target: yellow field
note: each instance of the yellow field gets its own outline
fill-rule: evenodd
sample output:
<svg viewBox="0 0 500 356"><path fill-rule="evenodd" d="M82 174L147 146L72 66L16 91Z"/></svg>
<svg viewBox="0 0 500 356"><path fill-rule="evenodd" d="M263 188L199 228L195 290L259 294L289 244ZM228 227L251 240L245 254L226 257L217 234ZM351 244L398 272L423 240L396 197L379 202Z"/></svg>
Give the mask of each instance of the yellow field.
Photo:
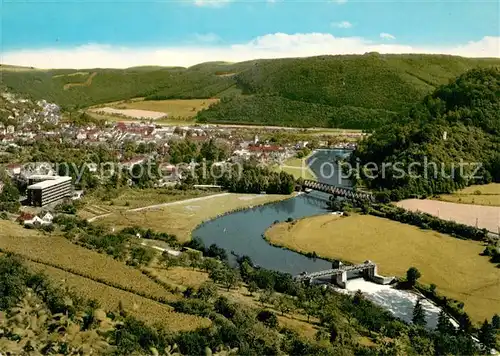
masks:
<svg viewBox="0 0 500 356"><path fill-rule="evenodd" d="M167 113L170 117L187 118L194 117L200 110L208 108L212 104L219 102L219 99L190 99L182 100L178 99L166 100L155 100L147 101L140 99L125 102L113 103L112 107L118 109L133 109L154 111Z"/></svg>
<svg viewBox="0 0 500 356"><path fill-rule="evenodd" d="M118 311L120 301L124 309L133 316L144 321L151 325L160 324L172 331L178 331L193 330L202 327L208 327L210 324L210 320L196 316L179 313L174 312L172 307L154 301L129 292L123 291L59 269L41 264L32 262L26 263L30 269L46 274L54 283L68 287L83 298L96 300L102 308L108 311Z"/></svg>
<svg viewBox="0 0 500 356"><path fill-rule="evenodd" d="M204 221L214 218L219 215L233 210L246 208L269 202L280 200L291 197L287 195L262 195L240 194L226 194L209 197L203 200L182 202L178 204L152 209L133 212L122 211L113 213L97 221L109 227L121 228L136 225L145 228L150 228L156 231L165 232L172 234L176 234L179 241L184 242L189 240L191 236L191 231Z"/></svg>
<svg viewBox="0 0 500 356"><path fill-rule="evenodd" d="M266 232L266 238L273 243L303 252L315 252L320 256L345 260L355 263L359 263L369 259L377 263L381 274L386 275L404 276L408 267L415 266L422 272L421 282L436 284L439 293L464 302L466 310L475 321L481 321L500 310L500 271L485 257L479 255L485 248L479 242L465 241L434 232L421 230L415 227L384 219L366 215L356 215L348 217L336 217L329 214L300 220L294 224L284 223L275 225Z"/></svg>
<svg viewBox="0 0 500 356"><path fill-rule="evenodd" d="M496 206L500 206L500 183L490 183L492 184L471 186L452 194L444 195L440 195L438 198L439 200L457 203L472 204L479 205Z"/></svg>
<svg viewBox="0 0 500 356"><path fill-rule="evenodd" d="M1 220L0 227L2 234L0 241L0 248L5 252L11 252L21 255L27 259L37 262L54 265L58 267L77 274L90 277L127 289L143 292L158 298L175 299L174 295L170 293L136 269L114 259L110 257L74 244L59 235L44 235L34 230L25 229L19 225L9 221Z"/></svg>

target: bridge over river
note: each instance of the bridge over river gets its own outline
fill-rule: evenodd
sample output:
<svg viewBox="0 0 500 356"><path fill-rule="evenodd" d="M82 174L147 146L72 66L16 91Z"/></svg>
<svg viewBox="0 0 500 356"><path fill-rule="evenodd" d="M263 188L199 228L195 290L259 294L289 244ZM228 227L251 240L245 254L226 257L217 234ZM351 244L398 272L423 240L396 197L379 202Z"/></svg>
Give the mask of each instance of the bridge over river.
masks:
<svg viewBox="0 0 500 356"><path fill-rule="evenodd" d="M360 192L348 187L341 187L332 185L325 183L318 182L310 180L305 180L302 185L303 190L309 189L318 191L329 194L336 197L338 196L343 197L348 199L365 200L370 201L370 202L374 201L374 197L371 193L365 192Z"/></svg>
<svg viewBox="0 0 500 356"><path fill-rule="evenodd" d="M363 263L356 265L344 265L339 261L335 261L332 265L332 269L309 273L304 272L294 278L298 281L308 281L311 283L333 283L342 288L346 288L346 284L348 279L360 277L360 275L364 278L379 284L390 284L396 277L384 277L377 274L377 265L371 261L368 260Z"/></svg>

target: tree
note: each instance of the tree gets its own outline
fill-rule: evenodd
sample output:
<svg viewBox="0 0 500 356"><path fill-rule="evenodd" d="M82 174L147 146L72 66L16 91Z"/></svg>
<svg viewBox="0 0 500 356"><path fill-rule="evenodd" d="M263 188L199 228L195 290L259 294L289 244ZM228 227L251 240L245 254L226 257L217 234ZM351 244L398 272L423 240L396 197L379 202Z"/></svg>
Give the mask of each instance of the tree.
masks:
<svg viewBox="0 0 500 356"><path fill-rule="evenodd" d="M498 331L499 329L500 331L500 316L497 314L496 314L492 317L492 321L491 323L494 329Z"/></svg>
<svg viewBox="0 0 500 356"><path fill-rule="evenodd" d="M448 315L443 311L445 310L441 310L438 317L438 322L436 327L436 331L442 334L453 334L455 331L455 329L450 321Z"/></svg>
<svg viewBox="0 0 500 356"><path fill-rule="evenodd" d="M469 334L472 330L472 324L470 318L466 312L462 313L458 319L460 331L465 334Z"/></svg>
<svg viewBox="0 0 500 356"><path fill-rule="evenodd" d="M204 258L201 263L201 268L203 268L206 272L210 272L213 270L217 269L220 265L220 263L212 258Z"/></svg>
<svg viewBox="0 0 500 356"><path fill-rule="evenodd" d="M273 299L273 291L270 289L265 289L264 292L260 293L259 300L263 307L265 303L271 303Z"/></svg>
<svg viewBox="0 0 500 356"><path fill-rule="evenodd" d="M416 284L417 280L421 277L421 274L418 269L414 267L410 267L407 272L406 274L406 278L410 286L412 287Z"/></svg>
<svg viewBox="0 0 500 356"><path fill-rule="evenodd" d="M189 258L190 263L193 270L199 266L201 262L202 257L202 253L199 251L193 250L189 250L185 252Z"/></svg>
<svg viewBox="0 0 500 356"><path fill-rule="evenodd" d="M293 309L294 305L293 301L289 296L285 295L280 295L277 299L276 297L275 304L276 308L280 311L282 315L289 312Z"/></svg>
<svg viewBox="0 0 500 356"><path fill-rule="evenodd" d="M205 301L209 301L211 299L215 298L217 295L217 289L216 285L212 282L211 281L207 281L202 284L199 289L197 293L197 296L201 299Z"/></svg>
<svg viewBox="0 0 500 356"><path fill-rule="evenodd" d="M255 281L251 281L248 285L248 290L251 296L252 295L259 290L259 288L256 282Z"/></svg>
<svg viewBox="0 0 500 356"><path fill-rule="evenodd" d="M415 305L413 311L413 316L412 321L415 325L419 326L423 326L422 327L426 325L425 312L421 304L421 299L419 299Z"/></svg>
<svg viewBox="0 0 500 356"><path fill-rule="evenodd" d="M278 324L278 320L276 316L273 312L266 310L262 310L262 311L258 313L257 318L260 322L264 323L267 326L271 328L277 328Z"/></svg>
<svg viewBox="0 0 500 356"><path fill-rule="evenodd" d="M162 267L163 266L167 270L177 264L177 258L176 258L166 251L162 253L162 254L159 261Z"/></svg>
<svg viewBox="0 0 500 356"><path fill-rule="evenodd" d="M234 287L239 283L240 279L239 275L237 271L229 267L224 266L220 266L220 267L210 272L210 278L216 282L221 284L226 287L228 291L233 287Z"/></svg>
<svg viewBox="0 0 500 356"><path fill-rule="evenodd" d="M478 337L480 342L481 342L485 351L489 353L491 349L495 347L495 343L496 339L495 331L492 325L486 320L485 319L479 331Z"/></svg>

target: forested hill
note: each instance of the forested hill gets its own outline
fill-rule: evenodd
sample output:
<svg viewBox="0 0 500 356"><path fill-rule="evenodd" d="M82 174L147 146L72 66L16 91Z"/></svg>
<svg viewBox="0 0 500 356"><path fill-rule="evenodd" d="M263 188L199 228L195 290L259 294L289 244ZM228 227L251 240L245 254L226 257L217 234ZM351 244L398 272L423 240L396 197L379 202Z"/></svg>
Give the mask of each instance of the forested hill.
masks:
<svg viewBox="0 0 500 356"><path fill-rule="evenodd" d="M376 130L372 136L361 142L353 158L360 160L362 165L372 162L379 167L378 176L373 179L369 178L366 170L362 170L361 175L365 184L371 188L383 191L381 197L396 200L413 196L420 197L440 193L447 193L471 184L486 183L493 181L500 182L500 68L470 70L449 84L440 87L431 94L425 97L420 104L414 106L407 117ZM383 177L381 168L384 164L387 168ZM461 161L468 165L463 165L462 174L460 170ZM483 167L475 172L479 163Z"/></svg>
<svg viewBox="0 0 500 356"><path fill-rule="evenodd" d="M500 65L500 59L476 59L439 55L381 55L373 52L363 55L347 55L289 59L258 60L232 64L221 62L205 63L188 68L170 67L136 67L123 70L109 69L63 70L42 70L1 67L4 85L14 91L29 95L35 99L43 98L58 103L68 109L80 108L92 105L144 96L151 100L175 98L203 98L218 97L224 100L197 115L200 122L224 122L254 124L269 124L291 126L325 126L368 129L378 127L423 98L442 84L472 68Z"/></svg>

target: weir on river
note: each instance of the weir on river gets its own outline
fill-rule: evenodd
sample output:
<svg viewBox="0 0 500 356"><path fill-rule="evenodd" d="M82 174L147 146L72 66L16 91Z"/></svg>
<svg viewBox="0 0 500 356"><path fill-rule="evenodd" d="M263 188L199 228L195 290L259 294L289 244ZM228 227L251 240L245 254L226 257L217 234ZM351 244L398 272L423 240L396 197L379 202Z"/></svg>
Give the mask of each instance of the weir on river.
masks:
<svg viewBox="0 0 500 356"><path fill-rule="evenodd" d="M379 275L377 271L377 265L373 262L368 260L363 263L355 265L345 265L339 261L335 261L332 265L332 269L310 273L304 272L294 278L298 281L307 281L310 283L333 283L342 288L346 288L346 285L349 278L349 274L355 273L357 278L359 274L365 279L378 284L383 284L383 285L392 283L395 279L395 277L384 277Z"/></svg>

